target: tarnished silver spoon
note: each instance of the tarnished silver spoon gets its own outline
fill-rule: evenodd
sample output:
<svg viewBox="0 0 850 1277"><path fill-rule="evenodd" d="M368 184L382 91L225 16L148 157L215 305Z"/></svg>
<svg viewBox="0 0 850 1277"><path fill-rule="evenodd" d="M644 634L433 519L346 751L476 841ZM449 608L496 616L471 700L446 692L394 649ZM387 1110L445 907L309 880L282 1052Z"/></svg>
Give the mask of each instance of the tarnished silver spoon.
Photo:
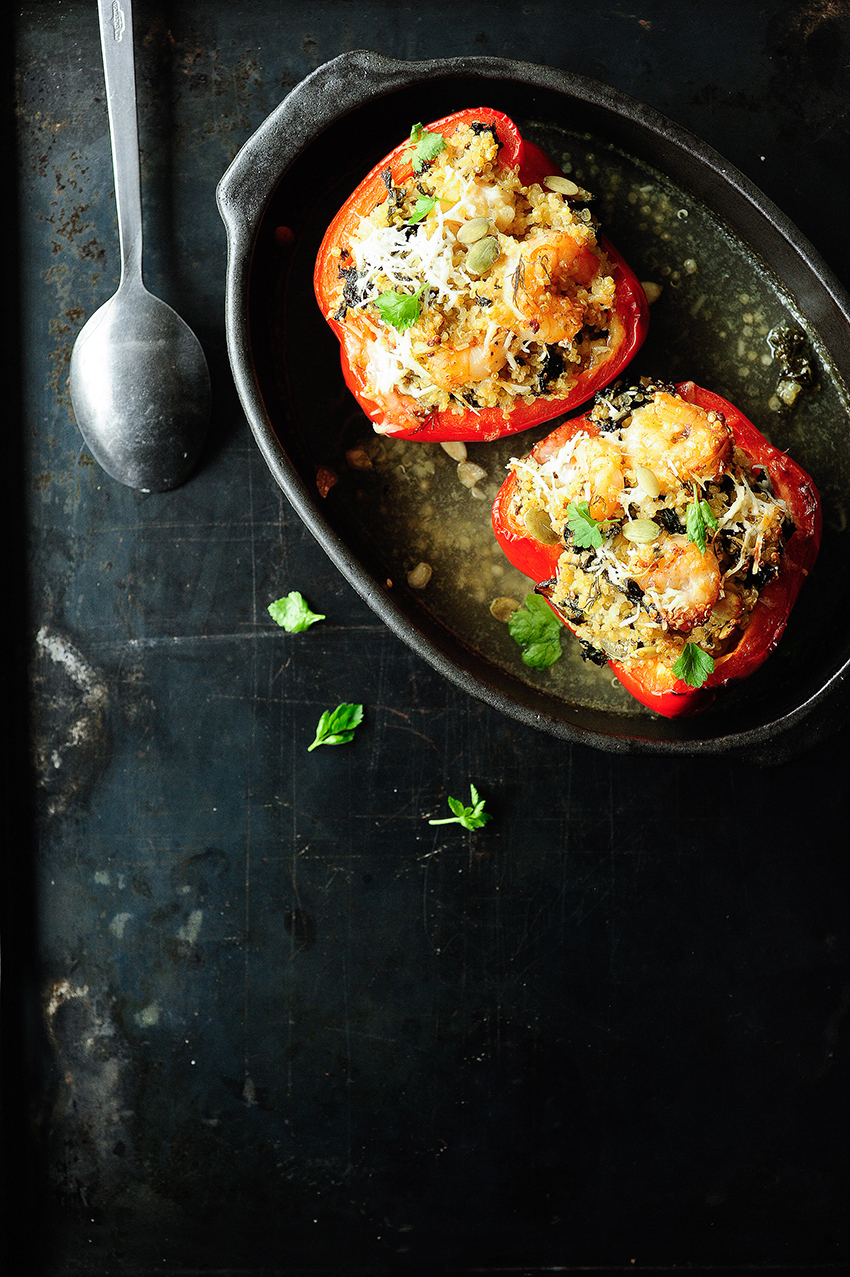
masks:
<svg viewBox="0 0 850 1277"><path fill-rule="evenodd" d="M211 400L209 369L198 338L172 308L146 290L142 275L142 209L133 45L131 0L98 0L98 7L113 161L121 266L118 292L89 318L75 341L70 362L70 394L78 426L93 457L112 478L139 491L166 491L182 483L194 467L208 428Z"/></svg>

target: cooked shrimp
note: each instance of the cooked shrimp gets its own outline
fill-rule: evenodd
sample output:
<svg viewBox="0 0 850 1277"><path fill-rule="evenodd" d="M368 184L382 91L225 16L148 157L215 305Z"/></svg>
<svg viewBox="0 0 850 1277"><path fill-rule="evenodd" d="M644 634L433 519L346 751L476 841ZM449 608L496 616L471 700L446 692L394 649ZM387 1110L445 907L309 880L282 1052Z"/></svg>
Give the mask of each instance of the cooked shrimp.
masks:
<svg viewBox="0 0 850 1277"><path fill-rule="evenodd" d="M580 244L568 233L547 233L536 237L522 248L518 256L513 257L501 281L502 309L519 318L528 326L539 340L548 343L571 341L581 329L584 315L583 305L573 294L576 285L587 286L599 270L599 260L589 246Z"/></svg>
<svg viewBox="0 0 850 1277"><path fill-rule="evenodd" d="M420 361L437 387L448 391L454 391L482 381L500 371L508 360L503 340L496 336L486 343L470 344L457 348L439 345Z"/></svg>
<svg viewBox="0 0 850 1277"><path fill-rule="evenodd" d="M721 575L717 559L711 547L707 547L704 554L683 535L672 535L648 544L627 544L624 555L628 574L644 590L645 602L665 621L678 630L688 630L705 621L719 600L721 587Z"/></svg>
<svg viewBox="0 0 850 1277"><path fill-rule="evenodd" d="M625 448L633 464L647 466L666 489L688 483L697 478L704 481L720 478L731 454L732 434L723 417L659 390L651 402L635 410L624 435Z"/></svg>
<svg viewBox="0 0 850 1277"><path fill-rule="evenodd" d="M622 516L621 498L624 487L621 452L605 437L582 436L576 443L565 465L557 467L556 476L563 513L562 519L566 520L566 506L571 502L587 501L591 518L602 520Z"/></svg>

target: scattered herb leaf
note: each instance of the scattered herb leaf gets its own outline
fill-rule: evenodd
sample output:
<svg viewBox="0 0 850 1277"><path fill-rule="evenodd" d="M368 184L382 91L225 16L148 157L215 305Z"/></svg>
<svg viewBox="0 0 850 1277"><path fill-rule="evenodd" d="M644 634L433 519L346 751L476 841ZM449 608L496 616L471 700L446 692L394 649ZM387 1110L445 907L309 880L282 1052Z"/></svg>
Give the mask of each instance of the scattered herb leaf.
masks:
<svg viewBox="0 0 850 1277"><path fill-rule="evenodd" d="M533 668L542 669L549 667L561 657L561 624L545 600L540 595L530 594L525 601L525 605L512 613L508 622L508 628L512 638L523 648L522 657L523 663Z"/></svg>
<svg viewBox="0 0 850 1277"><path fill-rule="evenodd" d="M474 830L481 827L492 818L491 814L484 812L485 800L480 798L475 786L470 783L471 806L466 806L458 799L449 796L447 800L453 815L447 818L429 820L429 825L442 825L456 823L469 830Z"/></svg>
<svg viewBox="0 0 850 1277"><path fill-rule="evenodd" d="M712 657L697 645L687 642L679 658L673 666L673 673L693 688L701 687L714 669L714 661Z"/></svg>
<svg viewBox="0 0 850 1277"><path fill-rule="evenodd" d="M718 523L707 500L698 500L695 492L694 499L689 505L687 509L686 523L687 539L696 544L703 556L706 551L706 539L708 530L717 531Z"/></svg>
<svg viewBox="0 0 850 1277"><path fill-rule="evenodd" d="M423 290L424 285L413 294L402 294L394 290L390 290L379 295L375 300L375 304L384 322L400 331L404 331L416 323L419 317L420 309L420 296Z"/></svg>
<svg viewBox="0 0 850 1277"><path fill-rule="evenodd" d="M414 174L420 174L428 164L432 163L446 146L445 139L438 133L427 131L422 124L418 122L411 130L408 146L412 147L412 153L411 160Z"/></svg>
<svg viewBox="0 0 850 1277"><path fill-rule="evenodd" d="M323 712L317 726L315 741L308 747L308 752L321 745L336 745L348 743L352 740L356 728L362 721L364 712L362 704L353 704L341 703L335 710Z"/></svg>
<svg viewBox="0 0 850 1277"><path fill-rule="evenodd" d="M268 606L268 611L274 621L288 632L296 633L304 631L316 622L326 619L324 614L320 614L313 612L300 592L292 591L286 596L275 601Z"/></svg>
<svg viewBox="0 0 850 1277"><path fill-rule="evenodd" d="M420 196L417 200L414 206L413 212L408 219L408 225L414 225L423 220L429 214L436 204L436 197Z"/></svg>
<svg viewBox="0 0 850 1277"><path fill-rule="evenodd" d="M568 520L567 525L577 548L600 548L603 542L603 530L616 521L610 520L597 520L589 513L589 504L586 500L578 503L570 502L567 507Z"/></svg>

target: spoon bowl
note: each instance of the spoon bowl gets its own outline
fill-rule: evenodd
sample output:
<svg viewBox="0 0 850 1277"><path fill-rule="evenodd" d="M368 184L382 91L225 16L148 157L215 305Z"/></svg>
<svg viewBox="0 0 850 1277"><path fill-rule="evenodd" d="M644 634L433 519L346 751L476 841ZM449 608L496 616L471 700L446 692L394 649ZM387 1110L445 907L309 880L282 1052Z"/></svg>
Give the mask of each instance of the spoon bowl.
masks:
<svg viewBox="0 0 850 1277"><path fill-rule="evenodd" d="M212 402L208 364L197 337L172 308L149 292L143 283L141 189L132 33L131 0L97 0L113 158L122 272L117 293L90 317L76 339L71 357L69 383L72 404L80 431L95 460L113 478L127 486L146 492L170 490L185 481L194 467L206 434Z"/></svg>
<svg viewBox="0 0 850 1277"><path fill-rule="evenodd" d="M78 426L94 459L113 479L142 492L166 491L182 484L193 470L204 441L210 409L210 380L205 356L196 335L172 308L152 294L138 281L125 284L89 318L76 339L70 363L70 393Z"/></svg>

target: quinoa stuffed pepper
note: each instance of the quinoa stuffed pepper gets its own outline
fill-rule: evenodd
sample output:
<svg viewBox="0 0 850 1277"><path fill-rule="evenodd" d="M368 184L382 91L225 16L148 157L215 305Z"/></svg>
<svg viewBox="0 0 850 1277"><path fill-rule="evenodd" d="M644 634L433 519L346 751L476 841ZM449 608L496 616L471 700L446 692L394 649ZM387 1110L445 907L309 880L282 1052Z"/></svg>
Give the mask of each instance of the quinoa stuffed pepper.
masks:
<svg viewBox="0 0 850 1277"><path fill-rule="evenodd" d="M536 425L590 400L596 390L612 381L641 345L647 329L647 301L640 283L615 249L600 235L585 191L563 174L539 148L523 140L512 121L500 112L483 108L458 112L425 127L420 125L362 181L331 223L320 247L315 272L315 290L322 312L339 340L345 380L378 432L426 441L490 440Z"/></svg>
<svg viewBox="0 0 850 1277"><path fill-rule="evenodd" d="M813 482L791 458L773 446L730 402L691 383L665 385L644 379L631 386L617 385L599 393L589 413L562 424L526 457L511 461L511 471L493 506L493 524L498 541L512 564L531 577L563 623L578 636L585 657L610 666L622 683L643 704L669 718L704 709L722 685L751 674L776 647L802 584L816 559L821 533L820 502Z"/></svg>

